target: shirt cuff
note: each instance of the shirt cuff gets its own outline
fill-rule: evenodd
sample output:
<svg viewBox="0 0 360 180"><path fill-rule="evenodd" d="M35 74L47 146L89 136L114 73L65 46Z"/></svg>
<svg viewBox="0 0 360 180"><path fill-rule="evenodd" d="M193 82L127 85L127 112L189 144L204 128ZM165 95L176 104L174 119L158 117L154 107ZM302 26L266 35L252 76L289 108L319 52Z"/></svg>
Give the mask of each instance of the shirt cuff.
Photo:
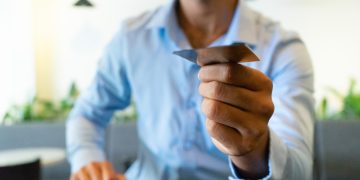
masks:
<svg viewBox="0 0 360 180"><path fill-rule="evenodd" d="M91 162L98 162L105 161L106 159L104 154L101 150L93 149L82 149L77 151L76 152L76 153L72 155L71 160L71 172L74 173L81 169L84 166L90 163Z"/></svg>
<svg viewBox="0 0 360 180"><path fill-rule="evenodd" d="M84 166L91 162L98 161L105 161L106 157L102 147L103 142L104 130L101 128L97 127L86 119L84 118L74 118L69 120L66 125L66 134L67 152L67 156L69 161L71 165L71 171L72 173L76 172Z"/></svg>
<svg viewBox="0 0 360 180"><path fill-rule="evenodd" d="M263 178L261 179L267 180L271 178L272 179L281 179L283 174L284 169L286 164L287 154L287 150L286 146L278 136L269 127L270 135L270 147L269 154L270 152L268 164L269 170L269 174ZM229 180L238 180L243 179L235 166L229 157L228 160L232 176L229 177Z"/></svg>

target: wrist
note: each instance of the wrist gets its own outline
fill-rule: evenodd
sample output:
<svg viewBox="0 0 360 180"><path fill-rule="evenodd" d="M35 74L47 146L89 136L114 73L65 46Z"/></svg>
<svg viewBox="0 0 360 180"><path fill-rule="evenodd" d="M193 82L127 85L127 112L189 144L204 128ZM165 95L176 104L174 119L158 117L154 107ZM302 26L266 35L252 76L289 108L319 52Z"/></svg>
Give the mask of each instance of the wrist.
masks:
<svg viewBox="0 0 360 180"><path fill-rule="evenodd" d="M254 150L244 155L240 156L230 156L230 158L237 170L241 175L241 176L245 178L258 179L267 176L269 172L268 162L269 146L269 131L267 131L259 140L259 142L257 146Z"/></svg>

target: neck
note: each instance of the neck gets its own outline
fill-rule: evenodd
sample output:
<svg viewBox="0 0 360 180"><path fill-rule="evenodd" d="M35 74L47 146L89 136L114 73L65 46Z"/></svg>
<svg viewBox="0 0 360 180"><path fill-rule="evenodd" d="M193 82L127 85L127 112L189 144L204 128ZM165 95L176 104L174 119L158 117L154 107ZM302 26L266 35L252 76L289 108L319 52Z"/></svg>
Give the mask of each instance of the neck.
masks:
<svg viewBox="0 0 360 180"><path fill-rule="evenodd" d="M230 26L231 22L238 0L179 0L177 8L177 15L179 24L182 29L189 40L192 46L196 48L208 46L212 42L226 33L229 26Z"/></svg>

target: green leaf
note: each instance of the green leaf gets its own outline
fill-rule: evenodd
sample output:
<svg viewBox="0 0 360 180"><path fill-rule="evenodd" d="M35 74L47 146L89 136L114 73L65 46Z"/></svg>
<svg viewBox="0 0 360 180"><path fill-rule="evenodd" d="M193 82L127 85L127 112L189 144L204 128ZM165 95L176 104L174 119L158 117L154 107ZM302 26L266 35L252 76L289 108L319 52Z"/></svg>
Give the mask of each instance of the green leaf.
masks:
<svg viewBox="0 0 360 180"><path fill-rule="evenodd" d="M324 97L321 102L320 114L320 118L323 119L325 119L329 116L327 115L328 103L327 98Z"/></svg>
<svg viewBox="0 0 360 180"><path fill-rule="evenodd" d="M32 110L32 105L29 103L27 103L23 108L22 114L22 118L24 121L28 121L32 119L32 113L33 115Z"/></svg>
<svg viewBox="0 0 360 180"><path fill-rule="evenodd" d="M335 98L336 97L340 100L342 101L344 97L339 91L333 88L329 87L328 89L327 87L328 91L330 91L334 96L335 94Z"/></svg>
<svg viewBox="0 0 360 180"><path fill-rule="evenodd" d="M75 82L72 82L70 88L68 95L68 97L75 98L77 98L79 94L79 91L77 86Z"/></svg>
<svg viewBox="0 0 360 180"><path fill-rule="evenodd" d="M342 95L340 92L333 88L328 88L330 92L336 96L341 102L342 100L342 106L340 110L335 111L330 117L327 111L329 103L328 101L327 103L326 97L323 98L320 104L319 110L317 114L320 119L325 119L323 118L330 119L360 119L360 92L356 92L355 88L356 86L356 82L354 79L350 79L349 87L346 94Z"/></svg>

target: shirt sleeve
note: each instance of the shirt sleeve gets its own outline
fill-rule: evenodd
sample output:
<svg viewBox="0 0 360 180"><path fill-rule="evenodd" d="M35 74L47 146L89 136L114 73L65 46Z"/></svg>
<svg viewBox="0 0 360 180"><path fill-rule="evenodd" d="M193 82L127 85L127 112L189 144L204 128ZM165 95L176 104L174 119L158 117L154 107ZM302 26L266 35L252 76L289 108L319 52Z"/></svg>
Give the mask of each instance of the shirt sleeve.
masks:
<svg viewBox="0 0 360 180"><path fill-rule="evenodd" d="M287 45L285 47L281 47L281 51L276 55L276 60L272 66L277 68L272 74L271 78L273 81L273 101L275 105L275 111L269 122L270 135L269 164L269 174L262 179L291 179L295 180L308 179L312 179L313 153L314 108L313 87L313 70L309 55L302 41L298 41ZM233 175L228 179L242 179L241 175L229 159L229 164Z"/></svg>
<svg viewBox="0 0 360 180"><path fill-rule="evenodd" d="M66 139L68 158L71 165L72 173L78 170L83 166L92 161L101 161L105 160L104 150L104 142L105 130L115 110L122 109L129 105L130 101L131 93L130 85L128 79L123 54L124 48L122 40L123 36L120 30L106 48L104 54L99 62L95 76L88 89L81 94L68 118L66 126Z"/></svg>

